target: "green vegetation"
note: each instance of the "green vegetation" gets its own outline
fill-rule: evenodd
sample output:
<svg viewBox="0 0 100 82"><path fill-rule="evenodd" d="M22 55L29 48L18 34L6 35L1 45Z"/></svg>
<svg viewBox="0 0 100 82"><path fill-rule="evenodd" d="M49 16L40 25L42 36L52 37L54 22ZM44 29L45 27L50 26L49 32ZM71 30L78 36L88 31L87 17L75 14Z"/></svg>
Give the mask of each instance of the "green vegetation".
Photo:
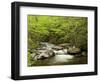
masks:
<svg viewBox="0 0 100 82"><path fill-rule="evenodd" d="M28 42L28 62L31 63L32 63L31 60L30 53L33 53L35 49L39 47L39 42L47 42L52 43L57 45L58 44L69 43L73 46L77 46L76 47L81 49L82 50L86 50L87 52L87 31L88 33L87 28L88 24L87 19L88 21L87 17L80 17L64 16L46 16L32 15L28 15Z"/></svg>

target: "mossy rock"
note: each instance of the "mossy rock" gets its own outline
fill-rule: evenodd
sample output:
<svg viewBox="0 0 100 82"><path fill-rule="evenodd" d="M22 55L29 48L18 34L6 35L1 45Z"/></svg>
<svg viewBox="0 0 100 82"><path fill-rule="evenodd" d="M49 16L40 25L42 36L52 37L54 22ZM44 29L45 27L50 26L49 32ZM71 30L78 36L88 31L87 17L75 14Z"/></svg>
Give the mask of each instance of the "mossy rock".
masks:
<svg viewBox="0 0 100 82"><path fill-rule="evenodd" d="M80 48L70 47L67 51L68 54L78 54L82 51L81 50Z"/></svg>

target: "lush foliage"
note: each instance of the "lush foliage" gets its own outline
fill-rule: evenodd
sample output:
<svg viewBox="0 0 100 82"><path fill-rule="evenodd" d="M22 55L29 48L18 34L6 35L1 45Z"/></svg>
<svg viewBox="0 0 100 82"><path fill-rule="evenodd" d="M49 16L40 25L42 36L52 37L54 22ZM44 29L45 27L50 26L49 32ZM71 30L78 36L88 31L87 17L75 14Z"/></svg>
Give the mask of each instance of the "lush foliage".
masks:
<svg viewBox="0 0 100 82"><path fill-rule="evenodd" d="M29 52L33 52L33 50L39 46L39 42L48 42L56 44L67 43L71 43L71 45L73 45L82 49L87 50L87 18L85 17L73 17L65 16L67 17L63 16L45 16L29 15L28 18L28 48Z"/></svg>

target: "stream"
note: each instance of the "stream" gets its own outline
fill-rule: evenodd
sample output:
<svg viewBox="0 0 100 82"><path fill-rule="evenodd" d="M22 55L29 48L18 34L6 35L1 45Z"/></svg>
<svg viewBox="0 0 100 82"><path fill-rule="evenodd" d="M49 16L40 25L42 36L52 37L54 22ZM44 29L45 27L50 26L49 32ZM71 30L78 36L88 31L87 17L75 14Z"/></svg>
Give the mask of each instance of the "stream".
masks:
<svg viewBox="0 0 100 82"><path fill-rule="evenodd" d="M53 51L57 54L55 56L42 60L33 60L33 64L30 66L45 66L58 65L67 65L80 64L87 64L87 56L78 56L67 54L67 49L65 50L61 50L57 51L55 50ZM46 49L45 48L47 49L48 47L49 49L55 46L55 45L44 42L43 44L42 42L42 48Z"/></svg>

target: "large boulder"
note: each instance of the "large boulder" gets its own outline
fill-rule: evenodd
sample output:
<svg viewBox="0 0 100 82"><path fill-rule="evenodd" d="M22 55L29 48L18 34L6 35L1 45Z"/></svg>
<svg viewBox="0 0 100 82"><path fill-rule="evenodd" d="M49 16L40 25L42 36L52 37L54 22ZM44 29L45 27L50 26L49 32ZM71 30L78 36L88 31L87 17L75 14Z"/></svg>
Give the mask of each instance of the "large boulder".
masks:
<svg viewBox="0 0 100 82"><path fill-rule="evenodd" d="M55 56L55 52L54 54L53 50L38 50L35 57L33 58L36 60L42 60Z"/></svg>
<svg viewBox="0 0 100 82"><path fill-rule="evenodd" d="M69 47L67 51L68 54L77 54L81 53L81 49L79 48L73 47Z"/></svg>

